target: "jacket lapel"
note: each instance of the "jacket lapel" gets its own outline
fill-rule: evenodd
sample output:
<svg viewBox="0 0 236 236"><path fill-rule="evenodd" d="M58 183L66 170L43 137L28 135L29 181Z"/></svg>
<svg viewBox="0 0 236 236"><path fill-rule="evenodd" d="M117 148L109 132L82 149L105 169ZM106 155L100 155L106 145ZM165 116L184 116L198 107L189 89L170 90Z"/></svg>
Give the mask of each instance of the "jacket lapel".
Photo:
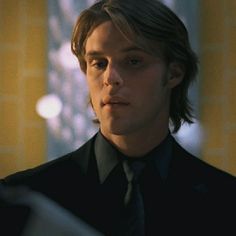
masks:
<svg viewBox="0 0 236 236"><path fill-rule="evenodd" d="M79 167L83 174L86 174L88 170L89 166L89 165L91 158L95 158L94 151L94 143L96 136L95 134L93 137L77 150L73 153L71 157L72 161L74 161Z"/></svg>
<svg viewBox="0 0 236 236"><path fill-rule="evenodd" d="M188 191L194 193L207 193L209 189L208 190L208 185L205 181L204 175L201 173L204 173L203 168L203 166L198 158L192 155L185 150L174 140L173 145L173 150L172 159L169 168L169 173L167 181L167 184L171 186L173 189L177 188L179 192L180 191L184 191L184 192Z"/></svg>

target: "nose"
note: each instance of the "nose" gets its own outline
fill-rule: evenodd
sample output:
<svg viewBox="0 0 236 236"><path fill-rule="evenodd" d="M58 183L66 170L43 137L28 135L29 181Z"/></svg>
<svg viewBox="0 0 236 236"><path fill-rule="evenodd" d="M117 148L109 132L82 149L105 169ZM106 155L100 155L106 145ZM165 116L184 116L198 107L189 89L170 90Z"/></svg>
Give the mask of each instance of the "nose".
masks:
<svg viewBox="0 0 236 236"><path fill-rule="evenodd" d="M117 66L110 64L106 67L106 70L104 74L104 84L107 86L113 86L118 87L122 85L123 85L123 80L121 76L121 74Z"/></svg>

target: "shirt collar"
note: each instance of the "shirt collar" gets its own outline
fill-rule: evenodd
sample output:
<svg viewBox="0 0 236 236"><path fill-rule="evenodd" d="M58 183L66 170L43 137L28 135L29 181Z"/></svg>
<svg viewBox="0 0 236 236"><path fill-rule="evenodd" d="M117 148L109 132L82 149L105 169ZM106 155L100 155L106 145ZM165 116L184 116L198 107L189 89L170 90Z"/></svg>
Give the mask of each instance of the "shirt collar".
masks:
<svg viewBox="0 0 236 236"><path fill-rule="evenodd" d="M96 136L95 145L95 153L98 169L98 171L100 183L103 183L105 181L109 174L114 168L121 160L120 156L121 156L120 152L100 133L102 132L98 132L98 135ZM148 157L146 158L154 159L155 164L158 171L162 179L164 180L167 178L168 174L169 165L171 158L172 148L172 143L173 139L171 135L170 136L170 132L165 139L156 147L146 155L145 156L144 158Z"/></svg>

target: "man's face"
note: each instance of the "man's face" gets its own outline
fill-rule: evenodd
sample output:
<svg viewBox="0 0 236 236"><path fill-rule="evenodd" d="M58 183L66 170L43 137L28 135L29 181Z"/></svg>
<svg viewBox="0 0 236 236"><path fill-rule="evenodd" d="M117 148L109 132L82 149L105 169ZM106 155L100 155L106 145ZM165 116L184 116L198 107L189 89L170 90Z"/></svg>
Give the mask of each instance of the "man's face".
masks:
<svg viewBox="0 0 236 236"><path fill-rule="evenodd" d="M168 81L169 68L162 59L151 55L138 48L131 42L126 39L116 28L111 21L106 21L95 28L91 35L88 38L85 47L85 59L87 67L86 73L90 94L92 105L100 124L101 131L105 137L109 138L112 135L121 135L142 134L146 135L150 132L158 132L158 128L165 126L168 130L170 90L172 86L164 82Z"/></svg>

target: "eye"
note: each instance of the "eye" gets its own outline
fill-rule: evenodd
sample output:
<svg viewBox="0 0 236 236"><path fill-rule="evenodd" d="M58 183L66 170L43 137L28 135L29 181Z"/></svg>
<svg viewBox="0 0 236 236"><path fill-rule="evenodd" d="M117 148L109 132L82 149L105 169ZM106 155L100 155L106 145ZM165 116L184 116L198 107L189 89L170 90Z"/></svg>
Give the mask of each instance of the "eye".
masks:
<svg viewBox="0 0 236 236"><path fill-rule="evenodd" d="M94 60L91 64L91 66L99 70L101 70L105 68L106 68L107 64L107 61L105 60Z"/></svg>
<svg viewBox="0 0 236 236"><path fill-rule="evenodd" d="M142 64L142 60L139 58L129 58L128 60L128 64L135 67L140 66Z"/></svg>

